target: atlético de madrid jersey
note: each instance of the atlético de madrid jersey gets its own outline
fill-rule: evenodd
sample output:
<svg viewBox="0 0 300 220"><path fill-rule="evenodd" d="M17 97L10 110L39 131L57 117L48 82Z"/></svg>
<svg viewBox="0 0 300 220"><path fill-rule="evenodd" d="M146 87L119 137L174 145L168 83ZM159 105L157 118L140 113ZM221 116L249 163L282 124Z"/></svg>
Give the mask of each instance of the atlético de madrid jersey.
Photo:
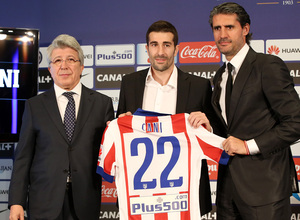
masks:
<svg viewBox="0 0 300 220"><path fill-rule="evenodd" d="M199 199L199 185L201 170L201 159L209 159L223 164L227 164L229 157L222 149L222 143L224 139L209 132L201 126L196 129L191 127L187 119L189 115L184 113L180 114L155 117L141 116L127 116L116 119L111 122L104 133L99 154L97 173L101 174L107 181L113 182L114 176L118 194L119 209L120 219L143 220L187 220L201 219Z"/></svg>

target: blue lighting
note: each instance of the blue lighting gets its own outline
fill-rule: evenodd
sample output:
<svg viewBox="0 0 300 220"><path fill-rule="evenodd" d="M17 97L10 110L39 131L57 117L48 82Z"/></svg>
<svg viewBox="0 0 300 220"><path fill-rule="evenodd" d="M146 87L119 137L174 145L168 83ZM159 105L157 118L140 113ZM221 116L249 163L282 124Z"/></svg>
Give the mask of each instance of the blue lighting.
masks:
<svg viewBox="0 0 300 220"><path fill-rule="evenodd" d="M18 116L17 113L18 106L17 97L17 88L12 88L12 118L11 133L16 135L17 131ZM13 62L13 69L18 69L19 55L19 50L17 49L13 57L12 64ZM13 80L12 84L14 84L14 72L13 70L12 80Z"/></svg>

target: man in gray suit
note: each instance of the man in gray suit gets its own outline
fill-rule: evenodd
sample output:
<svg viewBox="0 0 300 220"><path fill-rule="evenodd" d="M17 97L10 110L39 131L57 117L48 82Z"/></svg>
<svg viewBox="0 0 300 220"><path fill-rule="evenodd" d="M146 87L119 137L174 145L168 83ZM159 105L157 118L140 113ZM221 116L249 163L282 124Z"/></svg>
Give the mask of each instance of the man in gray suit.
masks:
<svg viewBox="0 0 300 220"><path fill-rule="evenodd" d="M57 220L74 219L99 219L101 198L101 177L96 172L97 160L102 134L106 126L106 122L113 119L114 112L111 98L87 88L80 83L80 79L84 66L84 58L82 49L74 37L67 35L59 35L48 48L49 70L54 81L53 89L27 100L23 118L20 139L16 151L13 172L9 192L10 220L24 219L24 212L26 208L30 220L41 219L53 219Z"/></svg>
<svg viewBox="0 0 300 220"><path fill-rule="evenodd" d="M223 3L212 10L210 16L210 22L217 47L226 58L224 66L218 70L214 78L215 87L212 99L213 106L222 125L222 135L227 138L223 143L224 149L231 157L227 166L219 165L216 203L218 220L231 220L235 219L252 220L262 219L279 220L290 219L291 212L290 207L290 197L293 192L298 192L298 182L290 147L293 142L300 138L300 104L299 97L294 88L293 80L285 63L278 57L255 52L250 46L250 17L243 7L235 3Z"/></svg>

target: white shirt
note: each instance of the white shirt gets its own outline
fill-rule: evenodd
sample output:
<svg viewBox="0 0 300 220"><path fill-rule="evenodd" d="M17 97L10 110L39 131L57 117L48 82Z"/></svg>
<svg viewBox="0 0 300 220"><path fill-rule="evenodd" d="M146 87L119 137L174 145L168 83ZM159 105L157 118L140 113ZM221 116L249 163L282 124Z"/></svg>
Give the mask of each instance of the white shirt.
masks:
<svg viewBox="0 0 300 220"><path fill-rule="evenodd" d="M233 84L234 84L236 77L241 66L249 50L249 48L248 44L245 44L239 52L234 56L230 62L232 65L233 65L232 72ZM227 64L229 61L226 60L226 58L225 57L226 68L224 73L222 75L222 80L220 85L221 89L220 102L220 106L222 111L222 115L225 121L227 122L225 103L226 84L228 76Z"/></svg>
<svg viewBox="0 0 300 220"><path fill-rule="evenodd" d="M245 44L239 52L234 56L230 62L232 64L233 66L232 74L233 80L233 85L238 74L240 68L250 48L248 44ZM220 105L223 117L227 124L226 110L225 109L225 100L226 84L228 76L227 64L229 61L226 60L226 58L225 57L226 66L225 72L222 75L222 80L220 86L221 86ZM252 139L247 141L248 148L251 155L252 155L256 154L260 152L258 147L254 139Z"/></svg>
<svg viewBox="0 0 300 220"><path fill-rule="evenodd" d="M65 90L54 84L54 88L56 96L56 98L59 110L62 120L63 122L64 118L65 110L68 103L68 98L63 95L61 95L65 92L73 92L75 93L73 96L75 102L76 120L77 118L80 101L81 93L82 89L82 85L83 84L79 83L72 89L74 90L69 91Z"/></svg>
<svg viewBox="0 0 300 220"><path fill-rule="evenodd" d="M176 113L177 91L177 86L178 72L176 66L174 65L173 71L167 84L163 86L161 84L154 80L153 75L152 77L151 66L149 69L146 79L144 93L142 109L144 110L153 111L161 113L174 114Z"/></svg>

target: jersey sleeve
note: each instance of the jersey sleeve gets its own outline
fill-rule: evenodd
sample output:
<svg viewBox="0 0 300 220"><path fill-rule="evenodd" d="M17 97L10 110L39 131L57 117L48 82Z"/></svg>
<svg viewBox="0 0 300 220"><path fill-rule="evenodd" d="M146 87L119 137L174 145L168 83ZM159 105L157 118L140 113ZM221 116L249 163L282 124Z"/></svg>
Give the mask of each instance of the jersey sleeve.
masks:
<svg viewBox="0 0 300 220"><path fill-rule="evenodd" d="M197 141L203 152L205 156L206 156L210 159L218 163L225 165L228 163L230 156L223 150L222 143L225 139L210 132L205 129L204 127L200 126L199 128L195 129L194 130L196 137Z"/></svg>
<svg viewBox="0 0 300 220"><path fill-rule="evenodd" d="M98 158L97 166L97 170L96 172L102 176L107 181L112 183L114 179L115 171L115 163L116 159L115 152L115 146L114 137L112 133L114 127L116 127L115 119L114 121L111 121L109 125L106 129L104 133L102 138L101 145Z"/></svg>

